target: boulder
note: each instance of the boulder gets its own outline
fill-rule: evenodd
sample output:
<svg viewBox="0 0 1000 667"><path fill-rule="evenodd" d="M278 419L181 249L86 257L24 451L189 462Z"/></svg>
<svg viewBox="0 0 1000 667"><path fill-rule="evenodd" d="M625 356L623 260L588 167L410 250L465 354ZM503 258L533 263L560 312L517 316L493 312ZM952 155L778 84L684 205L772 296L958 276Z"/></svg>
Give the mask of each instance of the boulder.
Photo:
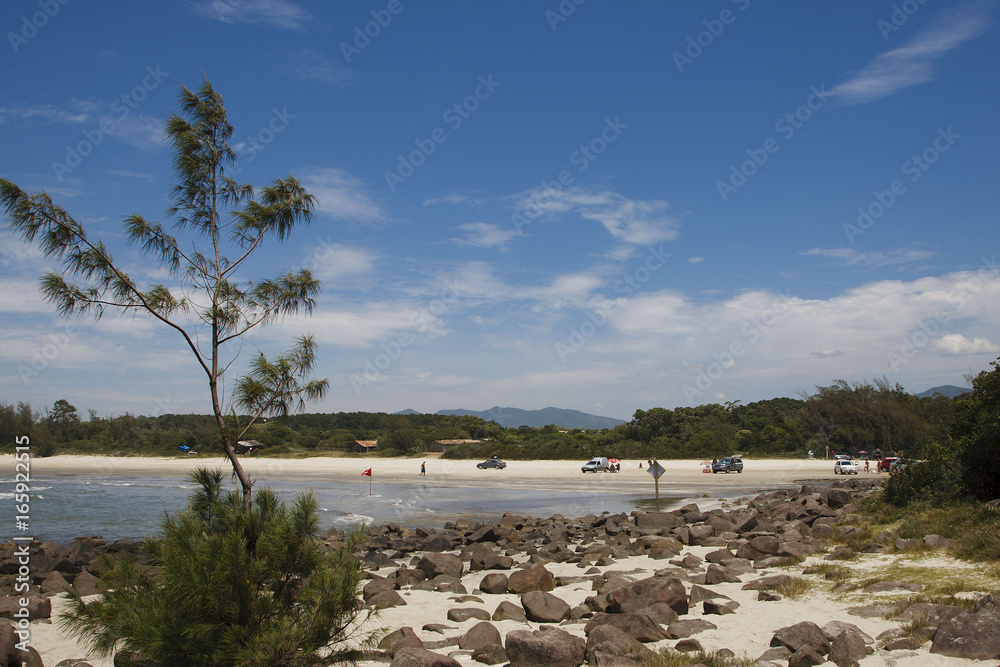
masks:
<svg viewBox="0 0 1000 667"><path fill-rule="evenodd" d="M834 620L827 623L821 628L824 634L831 642L846 630L851 630L856 633L861 637L865 644L874 644L873 638L854 624Z"/></svg>
<svg viewBox="0 0 1000 667"><path fill-rule="evenodd" d="M705 585L715 585L721 583L735 583L740 582L739 578L731 573L725 568L715 564L708 565L705 577Z"/></svg>
<svg viewBox="0 0 1000 667"><path fill-rule="evenodd" d="M509 576L507 582L507 591L511 593L519 595L531 591L552 591L555 587L554 578L550 572L541 564L535 564L529 568L512 572Z"/></svg>
<svg viewBox="0 0 1000 667"><path fill-rule="evenodd" d="M433 579L442 574L450 577L461 578L464 568L464 564L459 558L453 555L444 553L429 553L422 557L420 561L417 563L416 568L424 572L428 579Z"/></svg>
<svg viewBox="0 0 1000 667"><path fill-rule="evenodd" d="M41 619L48 619L51 615L51 603L49 598L36 595L29 595L26 597L27 605L21 605L22 596L16 595L0 598L0 618L14 618L14 614L20 612L22 608L27 610L27 619L30 621Z"/></svg>
<svg viewBox="0 0 1000 667"><path fill-rule="evenodd" d="M612 625L639 642L645 643L659 641L668 636L661 626L647 615L635 613L598 613L585 625L584 632L588 635L597 627L601 625Z"/></svg>
<svg viewBox="0 0 1000 667"><path fill-rule="evenodd" d="M490 614L483 609L475 608L452 608L447 613L448 620L455 622L463 622L470 619L476 619L484 621L490 620Z"/></svg>
<svg viewBox="0 0 1000 667"><path fill-rule="evenodd" d="M942 622L935 633L930 651L936 654L962 658L983 660L1000 658L1000 632L996 632L1000 625L1000 595L994 594L982 598L977 604L974 610Z"/></svg>
<svg viewBox="0 0 1000 667"><path fill-rule="evenodd" d="M502 601L498 606L492 615L491 620L495 621L510 620L524 622L528 622L525 614L523 608L509 601Z"/></svg>
<svg viewBox="0 0 1000 667"><path fill-rule="evenodd" d="M477 662L490 665L495 665L504 664L509 662L506 652L502 644L490 644L474 650L472 654L472 659Z"/></svg>
<svg viewBox="0 0 1000 667"><path fill-rule="evenodd" d="M923 540L924 544L931 548L938 549L947 549L955 543L955 540L950 538L946 538L940 535L934 534L924 535Z"/></svg>
<svg viewBox="0 0 1000 667"><path fill-rule="evenodd" d="M635 520L636 527L640 529L663 530L668 530L678 526L683 525L683 520L675 514L671 512L649 512L645 513L636 513Z"/></svg>
<svg viewBox="0 0 1000 667"><path fill-rule="evenodd" d="M791 667L813 667L813 666L822 664L827 661L810 646L802 646L799 650L795 652L789 657L788 666Z"/></svg>
<svg viewBox="0 0 1000 667"><path fill-rule="evenodd" d="M866 643L863 637L853 629L846 629L832 640L829 656L829 660L833 662L839 667L857 667L859 661L865 657L867 653Z"/></svg>
<svg viewBox="0 0 1000 667"><path fill-rule="evenodd" d="M657 603L666 603L676 612L681 615L686 614L688 610L687 594L681 581L674 577L651 577L611 591L607 597L607 608L610 613L630 613Z"/></svg>
<svg viewBox="0 0 1000 667"><path fill-rule="evenodd" d="M671 639L682 639L707 630L717 629L716 625L708 621L701 619L687 619L683 620L679 620L669 625L667 629L667 636Z"/></svg>
<svg viewBox="0 0 1000 667"><path fill-rule="evenodd" d="M662 625L668 625L678 620L678 614L668 605L664 603L657 603L640 609L637 613L647 616L656 623Z"/></svg>
<svg viewBox="0 0 1000 667"><path fill-rule="evenodd" d="M392 661L390 667L461 667L460 663L451 657L442 655L422 648L414 648L404 648L397 652Z"/></svg>
<svg viewBox="0 0 1000 667"><path fill-rule="evenodd" d="M479 588L483 593L498 594L507 593L508 577L501 573L492 573L485 576L479 584Z"/></svg>
<svg viewBox="0 0 1000 667"><path fill-rule="evenodd" d="M394 590L390 589L386 589L378 592L365 601L370 607L389 608L397 606L406 606L406 601Z"/></svg>
<svg viewBox="0 0 1000 667"><path fill-rule="evenodd" d="M52 571L44 578L40 585L40 589L42 594L47 596L58 595L66 591L71 586L59 571Z"/></svg>
<svg viewBox="0 0 1000 667"><path fill-rule="evenodd" d="M791 576L787 574L777 574L755 579L745 584L740 588L743 590L773 590L781 586L791 583Z"/></svg>
<svg viewBox="0 0 1000 667"><path fill-rule="evenodd" d="M490 622L483 621L470 628L459 640L458 646L464 650L469 650L474 652L479 649L487 646L494 645L502 647L503 642L500 633Z"/></svg>
<svg viewBox="0 0 1000 667"><path fill-rule="evenodd" d="M803 647L809 647L821 655L825 655L829 653L831 646L829 641L825 636L819 626L812 622L807 621L779 629L773 636L770 642L770 646L785 646L795 653Z"/></svg>
<svg viewBox="0 0 1000 667"><path fill-rule="evenodd" d="M528 620L541 623L558 623L569 617L570 607L566 602L550 593L539 591L530 591L521 596L521 602Z"/></svg>
<svg viewBox="0 0 1000 667"><path fill-rule="evenodd" d="M909 637L904 637L892 640L888 642L883 646L883 650L888 651L902 650L913 651L920 648L924 641L914 635Z"/></svg>
<svg viewBox="0 0 1000 667"><path fill-rule="evenodd" d="M886 581L871 584L863 589L864 593L887 592L899 591L920 592L925 585L912 583Z"/></svg>
<svg viewBox="0 0 1000 667"><path fill-rule="evenodd" d="M372 597L387 590L392 591L399 589L399 584L397 578L382 578L380 579L373 579L366 584L362 590L362 596L365 602L369 602Z"/></svg>
<svg viewBox="0 0 1000 667"><path fill-rule="evenodd" d="M949 605L925 603L917 603L909 606L900 614L897 620L912 620L923 617L929 625L936 627L940 625L943 621L953 619L962 614L967 613L966 608Z"/></svg>
<svg viewBox="0 0 1000 667"><path fill-rule="evenodd" d="M735 610L737 603L733 602L728 603L714 600L707 600L703 602L703 615L723 615L735 613Z"/></svg>
<svg viewBox="0 0 1000 667"><path fill-rule="evenodd" d="M834 510L842 508L850 502L851 497L849 492L843 489L835 488L830 488L827 492L827 505Z"/></svg>
<svg viewBox="0 0 1000 667"><path fill-rule="evenodd" d="M703 647L697 639L688 638L678 641L674 648L680 652L689 652L704 651Z"/></svg>
<svg viewBox="0 0 1000 667"><path fill-rule="evenodd" d="M563 630L555 628L545 628L534 631L518 630L507 633L505 647L511 667L576 667L584 662L586 655L586 641Z"/></svg>
<svg viewBox="0 0 1000 667"><path fill-rule="evenodd" d="M596 664L596 653L601 652L614 655L628 655L632 654L645 658L650 657L654 654L639 642L618 628L606 624L595 627L592 632L588 635L586 645L586 658L589 663Z"/></svg>
<svg viewBox="0 0 1000 667"><path fill-rule="evenodd" d="M390 656L394 656L398 651L404 648L424 648L423 642L416 634L411 627L402 627L390 633L383 638L379 644L379 648L386 651Z"/></svg>

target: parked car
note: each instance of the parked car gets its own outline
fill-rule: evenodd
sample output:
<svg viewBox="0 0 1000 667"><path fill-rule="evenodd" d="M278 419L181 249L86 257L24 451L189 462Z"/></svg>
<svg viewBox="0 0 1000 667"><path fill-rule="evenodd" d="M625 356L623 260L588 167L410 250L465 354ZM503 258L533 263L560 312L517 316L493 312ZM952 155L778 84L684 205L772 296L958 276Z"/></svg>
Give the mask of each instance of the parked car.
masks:
<svg viewBox="0 0 1000 667"><path fill-rule="evenodd" d="M600 470L605 472L609 471L610 467L609 460L605 457L593 457L590 461L583 465L581 469L584 473L589 472L593 472L595 473Z"/></svg>
<svg viewBox="0 0 1000 667"><path fill-rule="evenodd" d="M835 458L838 460L852 460L851 456L847 454L835 454Z"/></svg>
<svg viewBox="0 0 1000 667"><path fill-rule="evenodd" d="M835 474L853 474L857 475L859 472L859 468L857 462L847 459L838 459L835 463L834 470Z"/></svg>
<svg viewBox="0 0 1000 667"><path fill-rule="evenodd" d="M502 469L506 468L507 464L503 461L495 457L482 462L477 464L477 469Z"/></svg>
<svg viewBox="0 0 1000 667"><path fill-rule="evenodd" d="M889 469L890 474L898 472L901 472L908 467L907 461L901 459L891 463Z"/></svg>
<svg viewBox="0 0 1000 667"><path fill-rule="evenodd" d="M878 470L882 472L889 472L891 468L892 464L900 460L899 457L886 457L881 460L878 464Z"/></svg>
<svg viewBox="0 0 1000 667"><path fill-rule="evenodd" d="M712 473L727 472L725 473L734 472L741 473L743 469L743 463L741 457L726 457L715 462L712 466Z"/></svg>

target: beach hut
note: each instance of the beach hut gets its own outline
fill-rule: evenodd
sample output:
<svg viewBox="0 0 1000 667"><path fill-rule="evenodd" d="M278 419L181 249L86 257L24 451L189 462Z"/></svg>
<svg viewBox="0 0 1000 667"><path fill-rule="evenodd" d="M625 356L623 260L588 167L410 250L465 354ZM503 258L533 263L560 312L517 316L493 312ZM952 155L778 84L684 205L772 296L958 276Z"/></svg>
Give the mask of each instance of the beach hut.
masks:
<svg viewBox="0 0 1000 667"><path fill-rule="evenodd" d="M377 440L356 440L347 446L347 451L353 453L359 453L366 454L375 451L377 448Z"/></svg>

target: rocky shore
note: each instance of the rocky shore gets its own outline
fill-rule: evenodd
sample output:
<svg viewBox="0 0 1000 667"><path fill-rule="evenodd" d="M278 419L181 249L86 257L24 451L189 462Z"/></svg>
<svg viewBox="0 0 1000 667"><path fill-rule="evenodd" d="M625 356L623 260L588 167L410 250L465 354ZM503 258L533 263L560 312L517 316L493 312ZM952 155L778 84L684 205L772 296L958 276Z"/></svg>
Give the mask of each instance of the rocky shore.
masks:
<svg viewBox="0 0 1000 667"><path fill-rule="evenodd" d="M960 577L977 570L942 554L950 541L935 535L905 540L888 531L863 541L855 503L876 490L877 480L853 479L824 488L807 486L724 502L712 498L668 512L538 518L507 515L497 522L455 521L438 529L406 528L391 524L369 527L359 554L367 577L360 592L366 605L381 609L364 631L384 627L388 633L366 661L408 667L509 664L513 667L575 667L585 662L597 666L634 667L664 649L688 655L692 665L711 657L718 664L749 665L956 665L1000 657L1000 597L995 580L942 604L923 594L927 582L882 576L902 572L944 568ZM85 661L81 651L61 640L49 621L61 605L60 594L70 584L85 595L100 592L98 554L105 550L138 552L139 544L83 537L66 546L51 543L31 544L32 582L28 606L34 652L22 663L11 624L0 624L0 665L103 667L112 661ZM11 618L20 603L12 594L19 566L14 544L0 549L0 617ZM331 529L322 538L334 545L342 535Z"/></svg>

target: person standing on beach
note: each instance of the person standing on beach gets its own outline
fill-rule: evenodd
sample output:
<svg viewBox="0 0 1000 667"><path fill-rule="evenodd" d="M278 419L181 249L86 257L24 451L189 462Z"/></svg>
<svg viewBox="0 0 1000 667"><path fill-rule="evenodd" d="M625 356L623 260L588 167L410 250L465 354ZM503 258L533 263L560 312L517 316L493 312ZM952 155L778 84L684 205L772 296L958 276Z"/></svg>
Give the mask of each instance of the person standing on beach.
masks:
<svg viewBox="0 0 1000 667"><path fill-rule="evenodd" d="M421 464L420 471L420 476L425 476L426 474L426 462L422 462Z"/></svg>

